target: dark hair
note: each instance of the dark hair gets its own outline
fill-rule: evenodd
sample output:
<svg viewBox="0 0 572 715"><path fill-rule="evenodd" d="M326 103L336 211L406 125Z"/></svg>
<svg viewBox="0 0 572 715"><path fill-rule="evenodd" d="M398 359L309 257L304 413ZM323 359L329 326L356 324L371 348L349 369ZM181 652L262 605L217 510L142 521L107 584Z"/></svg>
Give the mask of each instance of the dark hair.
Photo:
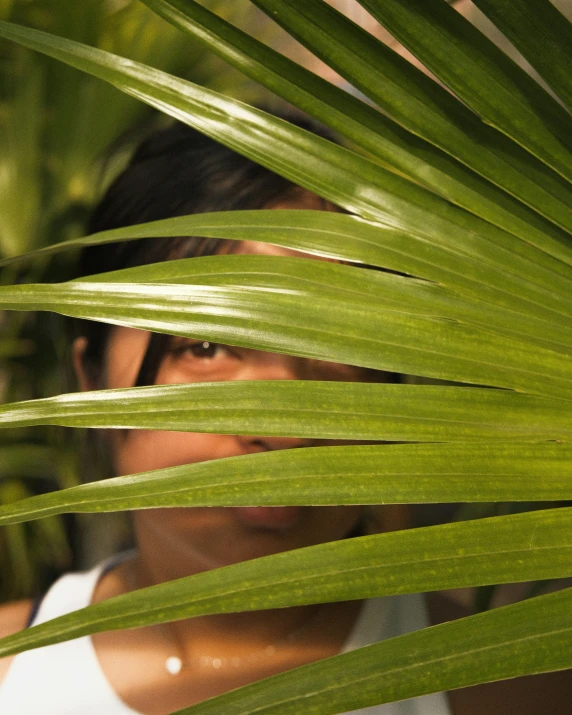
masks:
<svg viewBox="0 0 572 715"><path fill-rule="evenodd" d="M127 167L112 184L94 211L89 227L90 233L188 214L207 212L262 208L295 196L301 189L289 181L181 123L176 123L149 136L136 151ZM78 277L177 258L217 254L233 241L182 236L173 238L149 238L85 248L80 257ZM100 383L105 348L110 328L108 324L81 320L76 323L76 333L88 339L84 357L84 368L95 385ZM153 384L162 357L170 341L170 336L153 333L135 384ZM296 125L326 138L335 139L326 129L302 116L287 117Z"/></svg>

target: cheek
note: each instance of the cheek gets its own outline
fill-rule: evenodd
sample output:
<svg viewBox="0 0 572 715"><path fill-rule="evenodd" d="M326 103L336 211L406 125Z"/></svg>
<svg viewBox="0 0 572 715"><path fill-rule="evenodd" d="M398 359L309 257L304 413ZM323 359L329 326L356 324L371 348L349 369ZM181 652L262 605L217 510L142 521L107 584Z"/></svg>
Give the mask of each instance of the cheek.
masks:
<svg viewBox="0 0 572 715"><path fill-rule="evenodd" d="M344 538L350 534L363 518L364 510L363 506L333 506L329 507L311 507L306 531L306 545L336 541Z"/></svg>
<svg viewBox="0 0 572 715"><path fill-rule="evenodd" d="M113 328L107 344L105 355L105 383L107 388L121 388L134 386L150 337L150 332L121 326Z"/></svg>
<svg viewBox="0 0 572 715"><path fill-rule="evenodd" d="M116 431L112 436L112 447L114 470L118 476L209 460L234 455L233 438L225 435L138 430Z"/></svg>
<svg viewBox="0 0 572 715"><path fill-rule="evenodd" d="M358 524L363 518L363 506L338 506L327 508L329 512L330 532L329 538L324 540L336 540L341 539L348 535Z"/></svg>

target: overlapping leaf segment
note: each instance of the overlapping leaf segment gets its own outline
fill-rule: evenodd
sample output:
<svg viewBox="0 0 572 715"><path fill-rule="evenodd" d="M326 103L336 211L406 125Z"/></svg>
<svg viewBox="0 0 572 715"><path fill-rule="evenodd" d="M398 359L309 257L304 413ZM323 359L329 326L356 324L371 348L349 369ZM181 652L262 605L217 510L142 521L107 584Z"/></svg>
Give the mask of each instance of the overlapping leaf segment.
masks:
<svg viewBox="0 0 572 715"><path fill-rule="evenodd" d="M261 241L400 272L408 277L301 259L224 256L139 268L59 285L21 285L0 287L0 309L49 310L128 326L465 383L482 387L323 383L254 383L158 387L64 396L1 408L1 426L55 424L291 435L404 442L397 445L325 448L257 455L110 480L19 503L0 512L1 524L68 511L98 511L166 505L263 504L327 504L570 499L572 369L572 211L571 26L547 0L475 0L542 75L551 93L535 82L442 0L360 0L363 5L452 91L432 81L321 0L256 0L256 4L366 96L349 95L279 55L190 0L144 0L148 6L279 95L330 125L355 148L341 148L241 103L150 68L61 38L3 23L0 34L95 75L243 153L348 210L353 215L307 212L253 212L189 217L87 237L83 243L182 233ZM86 633L201 614L500 582L570 576L572 510L550 509L525 514L361 538L248 562L105 602L2 641L0 652L6 654ZM269 679L185 710L180 713L332 713L487 680L572 666L572 593L565 591L399 638Z"/></svg>

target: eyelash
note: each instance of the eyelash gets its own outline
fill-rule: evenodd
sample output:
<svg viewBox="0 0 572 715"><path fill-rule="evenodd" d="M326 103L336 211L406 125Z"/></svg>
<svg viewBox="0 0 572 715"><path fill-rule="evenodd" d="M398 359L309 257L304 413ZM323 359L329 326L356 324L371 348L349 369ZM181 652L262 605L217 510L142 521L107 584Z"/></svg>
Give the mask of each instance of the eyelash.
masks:
<svg viewBox="0 0 572 715"><path fill-rule="evenodd" d="M192 343L184 343L178 346L176 346L173 352L177 355L182 355L188 352L190 352L194 358L207 360L215 358L218 351L223 350L225 346L220 344L208 341L199 341Z"/></svg>

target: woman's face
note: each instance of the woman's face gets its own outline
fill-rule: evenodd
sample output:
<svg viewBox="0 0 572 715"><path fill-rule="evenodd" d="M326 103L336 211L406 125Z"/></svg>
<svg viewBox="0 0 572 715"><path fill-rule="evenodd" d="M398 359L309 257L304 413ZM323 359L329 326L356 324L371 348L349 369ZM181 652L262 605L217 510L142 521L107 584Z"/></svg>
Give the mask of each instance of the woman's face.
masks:
<svg viewBox="0 0 572 715"><path fill-rule="evenodd" d="M357 506L330 507L256 507L172 509L136 511L135 521L139 537L158 544L163 538L169 542L171 550L196 559L198 568L210 568L293 548L340 539L347 535L360 519L362 508ZM360 368L183 338L174 338L159 368L156 384L189 383L234 380L329 380L362 381L367 373ZM121 475L265 451L336 443L308 439L136 430L111 432L113 459L116 474ZM123 327L112 328L106 352L105 381L107 388L124 388L134 385L150 336L149 332ZM243 254L294 255L293 251L263 244L244 242L234 252Z"/></svg>

